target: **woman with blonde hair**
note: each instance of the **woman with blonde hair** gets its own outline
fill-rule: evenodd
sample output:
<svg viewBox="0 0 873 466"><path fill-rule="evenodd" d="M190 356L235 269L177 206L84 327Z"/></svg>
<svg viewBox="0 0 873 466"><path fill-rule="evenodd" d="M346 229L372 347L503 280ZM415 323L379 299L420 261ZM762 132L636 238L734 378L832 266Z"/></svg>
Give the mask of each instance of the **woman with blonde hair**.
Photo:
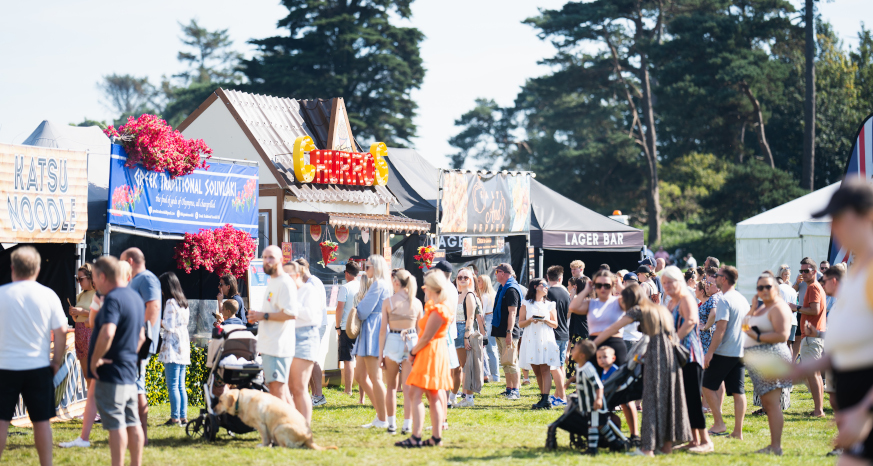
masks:
<svg viewBox="0 0 873 466"><path fill-rule="evenodd" d="M352 353L357 357L356 365L361 363L370 379L364 389L374 406L376 413L375 420L361 427L368 428L374 427L387 429L389 425L386 413L385 387L382 381L382 373L379 358L379 336L382 323L382 308L385 300L391 296L392 292L390 277L390 267L381 255L371 255L365 265L366 275L370 280L370 286L367 292L357 307L357 315L361 322L361 329L356 343Z"/></svg>
<svg viewBox="0 0 873 466"><path fill-rule="evenodd" d="M363 404L365 395L372 398L371 390L372 386L369 381L369 378L365 367L360 364L354 364L354 380L358 383L359 391L359 404ZM350 309L356 308L367 293L371 282L369 278L364 274L360 274L358 280L360 283L359 292L353 297ZM354 345L351 351L354 356ZM356 337L355 343L358 341Z"/></svg>
<svg viewBox="0 0 873 466"><path fill-rule="evenodd" d="M499 367L499 359L496 340L491 334L492 326L492 316L496 295L496 291L493 287L491 279L488 275L481 275L477 277L477 291L482 302L484 314L485 330L485 351L484 360L485 374L485 382L499 382L500 378Z"/></svg>
<svg viewBox="0 0 873 466"><path fill-rule="evenodd" d="M442 429L447 410L445 391L451 388L452 380L449 365L449 354L445 344L446 337L453 313L454 297L449 297L449 282L441 272L430 272L425 277L423 289L426 301L423 318L418 321L419 340L409 354L413 358L412 367L407 382L410 387L410 406L413 416L412 435L406 440L395 443L395 446L410 448L440 446ZM421 436L425 414L421 395L426 395L428 399L432 428L432 438L422 442Z"/></svg>
<svg viewBox="0 0 873 466"><path fill-rule="evenodd" d="M393 296L385 300L382 309L382 321L380 333L380 365L385 367L387 381L386 412L388 420L388 433L396 434L396 421L398 372L401 372L402 389L404 395L404 419L402 432L411 432L411 411L405 406L409 389L405 382L411 369L409 352L417 342L418 336L415 326L422 314L422 304L416 297L416 279L408 271L400 269L394 274L392 281L394 292Z"/></svg>
<svg viewBox="0 0 873 466"><path fill-rule="evenodd" d="M685 401L681 368L675 354L673 343L675 336L673 317L665 308L651 302L638 284L631 284L621 292L620 307L626 311L625 315L600 333L594 341L595 345L601 344L631 322L640 322L639 328L649 339L646 354L646 369L643 381L643 403L646 407L646 415L642 417L640 448L635 454L653 456L656 449L667 454L671 453L673 443L686 443L692 438Z"/></svg>
<svg viewBox="0 0 873 466"><path fill-rule="evenodd" d="M458 294L455 317L456 326L458 337L455 342L455 349L460 365L456 368L452 369L453 385L450 397L452 404L459 407L473 407L473 398L467 395L473 395L472 391L464 390L464 400L460 402L456 401L456 394L461 385L467 359L467 352L472 350L470 337L474 333L480 334L484 327L482 304L475 291L475 284L473 272L470 268L461 268L458 272L456 279Z"/></svg>

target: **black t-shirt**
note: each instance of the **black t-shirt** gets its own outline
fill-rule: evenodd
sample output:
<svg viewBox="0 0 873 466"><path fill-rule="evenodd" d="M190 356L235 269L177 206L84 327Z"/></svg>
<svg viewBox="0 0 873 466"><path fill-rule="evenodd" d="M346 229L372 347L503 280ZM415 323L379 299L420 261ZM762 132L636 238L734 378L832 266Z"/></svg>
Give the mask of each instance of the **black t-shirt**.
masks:
<svg viewBox="0 0 873 466"><path fill-rule="evenodd" d="M587 339L589 336L589 330L588 326L587 315L572 314L568 316L569 318L569 337Z"/></svg>
<svg viewBox="0 0 873 466"><path fill-rule="evenodd" d="M520 310L521 297L518 291L514 288L510 288L505 293L501 302L500 309L500 325L492 328L492 332L491 336L498 337L505 337L507 333L509 312L508 307L516 307L515 318L512 333L513 339L519 339L522 334L518 325Z"/></svg>
<svg viewBox="0 0 873 466"><path fill-rule="evenodd" d="M555 302L558 325L554 330L556 340L561 341L565 341L569 340L569 318L568 311L570 300L569 292L563 286L555 286L549 288L547 295L548 300Z"/></svg>
<svg viewBox="0 0 873 466"><path fill-rule="evenodd" d="M119 287L111 291L105 296L103 304L95 319L95 326L92 332L88 354L88 362L89 368L95 345L103 326L107 324L116 324L115 334L110 347L103 357L113 362L101 366L96 370L100 381L118 384L135 384L138 374L138 362L137 347L139 342L140 332L144 325L144 317L145 305L139 294L135 290L125 287Z"/></svg>

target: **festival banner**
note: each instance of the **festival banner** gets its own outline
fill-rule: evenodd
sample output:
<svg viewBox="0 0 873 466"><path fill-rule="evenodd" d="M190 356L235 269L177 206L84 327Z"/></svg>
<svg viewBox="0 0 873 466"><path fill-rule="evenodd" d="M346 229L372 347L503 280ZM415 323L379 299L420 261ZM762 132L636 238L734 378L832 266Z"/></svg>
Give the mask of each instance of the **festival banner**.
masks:
<svg viewBox="0 0 873 466"><path fill-rule="evenodd" d="M471 236L491 236L497 234L504 235L516 233L526 234L530 229L531 216L530 201L530 178L528 174L516 175L506 175L500 174L488 177L483 177L474 173L444 172L442 176L442 199L440 204L442 211L440 234L460 234Z"/></svg>
<svg viewBox="0 0 873 466"><path fill-rule="evenodd" d="M844 179L860 178L868 183L873 183L873 115L869 115L864 121L859 128L857 134L847 166L846 173ZM841 247L832 235L831 238L829 253L829 263L834 264L845 262L850 263L851 252Z"/></svg>
<svg viewBox="0 0 873 466"><path fill-rule="evenodd" d="M110 163L110 178L108 210L108 222L112 224L170 233L196 233L201 229L214 229L228 224L253 236L257 236L258 167L240 164L210 163L207 170L199 169L190 174L172 179L167 173L150 171L139 165L132 168L125 166L128 157L120 145L113 145Z"/></svg>
<svg viewBox="0 0 873 466"><path fill-rule="evenodd" d="M5 202L0 201L0 243L78 243L84 240L88 222L87 207L88 188L87 169L87 153L83 151L73 151L31 146L0 144L0 190L5 196Z"/></svg>

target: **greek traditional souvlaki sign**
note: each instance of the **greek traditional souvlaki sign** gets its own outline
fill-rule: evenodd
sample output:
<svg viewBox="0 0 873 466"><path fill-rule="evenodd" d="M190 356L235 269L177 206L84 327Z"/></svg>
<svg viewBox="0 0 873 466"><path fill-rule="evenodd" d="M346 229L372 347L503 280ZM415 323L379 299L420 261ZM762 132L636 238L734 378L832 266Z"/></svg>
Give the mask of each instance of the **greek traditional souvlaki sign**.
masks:
<svg viewBox="0 0 873 466"><path fill-rule="evenodd" d="M113 144L110 165L110 181L108 213L108 223L168 233L196 233L201 229L215 229L228 224L253 236L257 234L258 166L210 162L207 169L197 168L190 174L172 178L168 173L147 170L140 165L126 167L127 156L121 146Z"/></svg>
<svg viewBox="0 0 873 466"><path fill-rule="evenodd" d="M83 241L87 226L87 153L83 151L71 151L38 147L0 144L0 191L5 199L0 204L0 241L5 242L55 243Z"/></svg>

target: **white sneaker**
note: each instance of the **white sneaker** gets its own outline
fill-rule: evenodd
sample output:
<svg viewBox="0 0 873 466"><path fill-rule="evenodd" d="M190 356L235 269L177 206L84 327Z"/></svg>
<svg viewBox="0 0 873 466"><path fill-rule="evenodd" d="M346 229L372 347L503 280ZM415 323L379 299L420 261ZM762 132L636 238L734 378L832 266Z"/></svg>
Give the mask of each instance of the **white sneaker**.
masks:
<svg viewBox="0 0 873 466"><path fill-rule="evenodd" d="M90 447L90 442L81 438L82 437L78 437L72 441L59 443L58 446L61 448L68 448L81 447L86 448Z"/></svg>
<svg viewBox="0 0 873 466"><path fill-rule="evenodd" d="M379 427L376 422L379 422L377 418L374 418L374 420L367 424L361 426L361 428L370 429L368 428Z"/></svg>
<svg viewBox="0 0 873 466"><path fill-rule="evenodd" d="M468 398L458 404L457 403L457 407L474 407L474 399L470 398Z"/></svg>

